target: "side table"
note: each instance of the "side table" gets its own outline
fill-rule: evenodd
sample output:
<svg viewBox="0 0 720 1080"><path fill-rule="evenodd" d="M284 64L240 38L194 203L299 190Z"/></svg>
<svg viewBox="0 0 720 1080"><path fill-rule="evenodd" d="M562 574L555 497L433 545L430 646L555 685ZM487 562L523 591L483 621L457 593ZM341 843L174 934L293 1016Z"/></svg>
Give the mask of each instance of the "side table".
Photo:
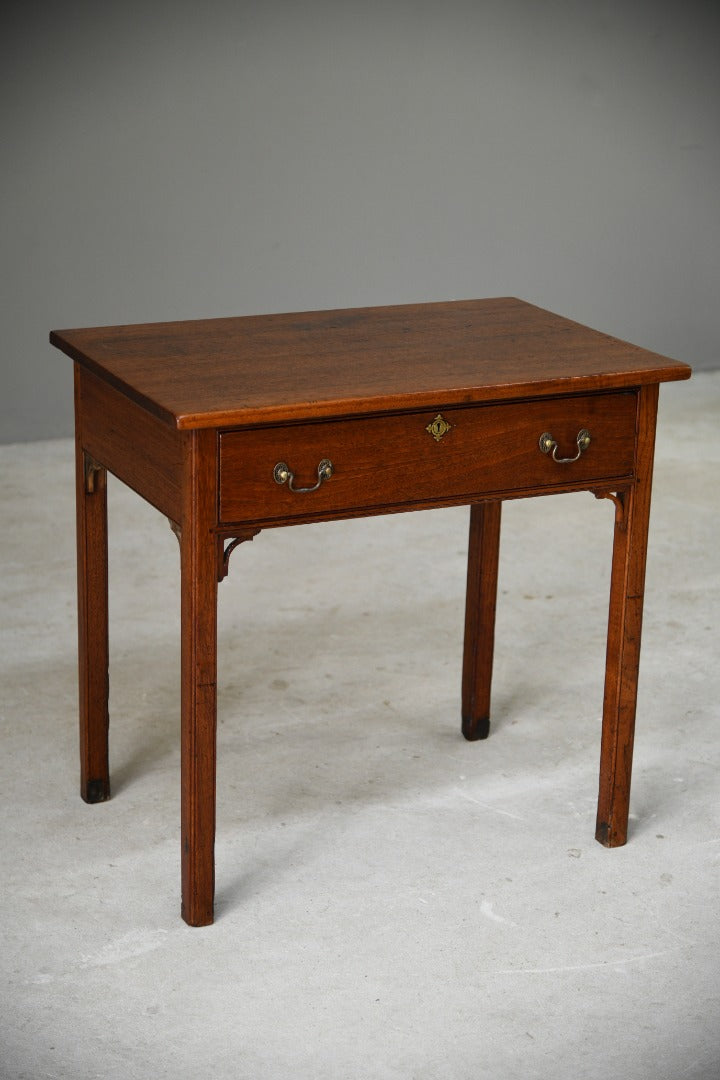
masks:
<svg viewBox="0 0 720 1080"><path fill-rule="evenodd" d="M690 368L513 298L495 299L54 331L49 340L75 361L81 796L90 803L110 796L108 753L108 600L106 470L110 471L170 519L181 548L181 724L182 916L194 927L212 923L214 891L217 589L235 546L266 528L462 504L471 506L462 688L462 733L471 741L488 735L501 510L503 499L585 490L613 501L615 516L596 838L609 848L626 842L656 417L659 383L689 378Z"/></svg>

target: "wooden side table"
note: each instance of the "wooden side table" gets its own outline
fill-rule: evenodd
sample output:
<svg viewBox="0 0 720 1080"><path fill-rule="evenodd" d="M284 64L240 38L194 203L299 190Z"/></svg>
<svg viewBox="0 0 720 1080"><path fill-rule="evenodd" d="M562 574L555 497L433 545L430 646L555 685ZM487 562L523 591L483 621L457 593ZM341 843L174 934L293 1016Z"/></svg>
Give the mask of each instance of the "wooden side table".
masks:
<svg viewBox="0 0 720 1080"><path fill-rule="evenodd" d="M504 499L585 490L614 501L615 521L596 838L609 848L626 842L658 383L690 377L690 367L594 331L514 298L56 331L49 340L75 360L81 779L81 796L90 803L109 799L106 473L108 469L169 518L181 542L182 781L182 916L192 926L208 925L213 920L216 741L216 592L235 546L267 528L461 504L471 506L462 695L462 732L471 741L488 735L501 504Z"/></svg>

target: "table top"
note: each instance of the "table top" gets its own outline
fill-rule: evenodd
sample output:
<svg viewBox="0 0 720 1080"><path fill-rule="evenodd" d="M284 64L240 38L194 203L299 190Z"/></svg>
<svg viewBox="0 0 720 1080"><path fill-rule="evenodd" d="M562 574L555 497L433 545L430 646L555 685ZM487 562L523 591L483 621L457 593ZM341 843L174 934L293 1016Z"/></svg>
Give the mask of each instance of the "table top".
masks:
<svg viewBox="0 0 720 1080"><path fill-rule="evenodd" d="M613 389L688 378L692 371L687 365L603 334L516 298L485 299L52 331L51 343L177 429L212 428L451 405Z"/></svg>

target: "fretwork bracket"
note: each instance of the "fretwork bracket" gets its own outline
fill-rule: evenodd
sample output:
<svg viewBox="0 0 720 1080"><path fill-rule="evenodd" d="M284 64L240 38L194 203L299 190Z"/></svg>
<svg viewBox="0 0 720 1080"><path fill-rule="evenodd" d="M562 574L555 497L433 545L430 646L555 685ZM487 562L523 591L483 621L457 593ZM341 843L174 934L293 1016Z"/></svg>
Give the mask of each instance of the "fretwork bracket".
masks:
<svg viewBox="0 0 720 1080"><path fill-rule="evenodd" d="M605 490L593 490L592 493L596 499L607 499L613 502L615 507L615 525L619 530L624 531L627 527L626 500L627 494L626 490L613 491Z"/></svg>
<svg viewBox="0 0 720 1080"><path fill-rule="evenodd" d="M237 546L244 542L252 541L261 529L248 529L231 538L220 536L216 536L217 550L217 575L219 583L228 575L230 556ZM179 524L168 517L167 520L180 545L182 536L182 529Z"/></svg>
<svg viewBox="0 0 720 1080"><path fill-rule="evenodd" d="M104 469L99 463L86 452L84 452L83 459L84 474L85 494L94 494L96 489L96 477Z"/></svg>
<svg viewBox="0 0 720 1080"><path fill-rule="evenodd" d="M218 582L221 582L228 574L230 556L237 546L242 543L252 541L261 530L257 528L243 531L232 538L226 543L227 538L220 536L217 537L218 550Z"/></svg>

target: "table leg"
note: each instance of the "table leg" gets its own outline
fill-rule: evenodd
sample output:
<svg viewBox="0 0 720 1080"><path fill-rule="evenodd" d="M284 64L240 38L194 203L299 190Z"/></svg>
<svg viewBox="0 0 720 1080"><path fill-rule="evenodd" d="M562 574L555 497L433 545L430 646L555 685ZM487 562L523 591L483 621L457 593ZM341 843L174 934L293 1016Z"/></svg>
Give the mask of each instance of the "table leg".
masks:
<svg viewBox="0 0 720 1080"><path fill-rule="evenodd" d="M93 461L84 450L78 437L76 445L76 481L79 700L81 779L81 796L88 804L103 801L110 797L108 746L109 647L108 642L108 562L106 470Z"/></svg>
<svg viewBox="0 0 720 1080"><path fill-rule="evenodd" d="M462 685L462 732L467 740L485 739L489 732L490 701L498 572L501 511L502 502L494 501L471 505L470 520L464 648Z"/></svg>
<svg viewBox="0 0 720 1080"><path fill-rule="evenodd" d="M180 537L181 557L181 798L182 918L193 927L213 923L216 754L217 539L213 532L216 510L215 492L216 488L214 432L189 432L186 440L183 518Z"/></svg>
<svg viewBox="0 0 720 1080"><path fill-rule="evenodd" d="M609 615L596 839L606 847L622 846L627 838L632 760L640 652L645 574L658 391L657 384L640 390L638 418L636 486L616 496L617 511L615 525Z"/></svg>

